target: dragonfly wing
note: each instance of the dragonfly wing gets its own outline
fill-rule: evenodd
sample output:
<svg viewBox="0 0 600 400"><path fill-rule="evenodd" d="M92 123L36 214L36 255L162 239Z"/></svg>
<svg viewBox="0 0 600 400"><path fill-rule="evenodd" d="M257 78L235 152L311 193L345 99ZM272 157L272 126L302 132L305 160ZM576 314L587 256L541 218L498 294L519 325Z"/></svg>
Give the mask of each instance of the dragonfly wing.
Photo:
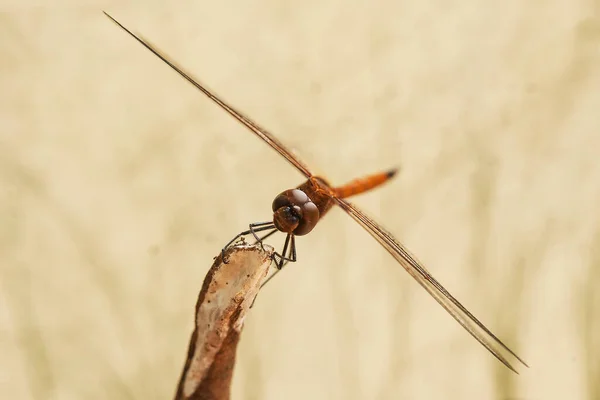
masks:
<svg viewBox="0 0 600 400"><path fill-rule="evenodd" d="M519 374L514 365L520 363L528 367L526 363L511 350L473 315L439 283L411 253L388 232L354 205L343 199L334 198L338 205L343 209L378 241L423 288L468 332L506 366L514 372Z"/></svg>
<svg viewBox="0 0 600 400"><path fill-rule="evenodd" d="M260 126L242 113L221 99L215 94L202 85L194 77L179 66L146 40L135 34L120 23L104 11L105 15L121 28L164 62L180 75L228 113L240 122L256 135L269 145L308 178L312 176L312 174L306 165L284 145L265 129Z"/></svg>

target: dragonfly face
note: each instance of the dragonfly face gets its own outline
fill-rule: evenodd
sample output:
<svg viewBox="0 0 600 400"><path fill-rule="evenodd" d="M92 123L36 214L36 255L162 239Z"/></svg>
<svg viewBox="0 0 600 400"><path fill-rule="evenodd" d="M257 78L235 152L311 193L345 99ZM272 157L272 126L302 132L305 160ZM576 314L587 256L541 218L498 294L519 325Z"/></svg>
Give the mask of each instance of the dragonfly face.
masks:
<svg viewBox="0 0 600 400"><path fill-rule="evenodd" d="M307 235L316 225L320 216L319 209L306 193L299 189L290 189L279 194L273 202L272 207L274 214L273 221L276 228L280 231L286 233L291 233L298 236Z"/></svg>

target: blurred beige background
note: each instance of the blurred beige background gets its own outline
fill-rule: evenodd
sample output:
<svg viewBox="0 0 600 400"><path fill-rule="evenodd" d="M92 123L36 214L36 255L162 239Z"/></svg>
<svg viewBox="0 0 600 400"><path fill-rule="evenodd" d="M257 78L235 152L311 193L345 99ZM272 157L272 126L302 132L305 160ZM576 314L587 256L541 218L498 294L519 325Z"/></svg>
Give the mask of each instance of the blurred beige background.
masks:
<svg viewBox="0 0 600 400"><path fill-rule="evenodd" d="M264 290L248 319L242 339L234 384L235 399L600 399L600 211L600 5L599 1L479 2L314 1L294 3L266 0L224 3L185 0L176 6L119 7L108 4L50 8L7 6L0 15L0 394L11 399L164 399L173 396L192 328L194 304L205 273L222 246L251 222L267 220L274 195L303 181L286 162L115 26L100 11L104 9L153 42L227 100L270 129L308 163L336 183L398 165L402 173L388 185L354 200L401 239L457 298L532 365L519 376L510 373L454 322L361 228L339 210L332 211L311 234L298 240L299 259Z"/></svg>

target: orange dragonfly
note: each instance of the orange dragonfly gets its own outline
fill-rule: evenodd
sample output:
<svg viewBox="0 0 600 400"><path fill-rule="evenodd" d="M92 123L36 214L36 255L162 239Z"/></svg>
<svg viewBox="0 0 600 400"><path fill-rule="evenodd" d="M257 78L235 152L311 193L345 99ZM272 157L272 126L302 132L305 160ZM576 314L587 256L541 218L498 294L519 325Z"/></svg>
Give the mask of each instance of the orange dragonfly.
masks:
<svg viewBox="0 0 600 400"><path fill-rule="evenodd" d="M276 232L282 232L287 234L282 253L274 253L274 259L278 271L288 262L296 262L295 236L307 235L333 205L337 205L349 215L389 252L400 265L470 334L508 368L518 374L515 365L520 364L529 367L525 362L511 350L439 283L418 260L391 234L345 198L373 189L393 177L396 171L392 170L355 180L341 187L333 187L323 178L313 175L308 167L277 139L273 135L210 91L145 40L136 35L104 11L106 16L169 66L257 136L269 145L306 177L307 181L296 188L287 190L278 195L272 203L273 221L249 224L249 229L239 234L224 247L226 248L238 238L252 234L259 243ZM264 237L258 237L257 232L268 232Z"/></svg>

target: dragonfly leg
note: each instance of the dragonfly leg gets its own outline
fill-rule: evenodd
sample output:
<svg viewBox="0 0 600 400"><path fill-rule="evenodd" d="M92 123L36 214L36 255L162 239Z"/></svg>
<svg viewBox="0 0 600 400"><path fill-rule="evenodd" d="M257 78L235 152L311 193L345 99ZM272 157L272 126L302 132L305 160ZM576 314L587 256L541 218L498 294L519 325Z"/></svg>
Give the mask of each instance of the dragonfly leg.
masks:
<svg viewBox="0 0 600 400"><path fill-rule="evenodd" d="M261 243L262 247L262 239L257 236L256 232L275 229L276 230L275 226L272 221L267 222L255 223L249 224L249 230L243 231L237 235L225 245L222 249L222 258L224 263L227 264L228 262L225 257L225 250L233 243L240 238L248 235L252 234L256 240L256 243ZM268 236L275 232L273 232L266 236Z"/></svg>
<svg viewBox="0 0 600 400"><path fill-rule="evenodd" d="M275 233L279 231L278 230L277 228L272 228L272 231L261 237L252 244L262 243L262 242L266 239L271 236Z"/></svg>
<svg viewBox="0 0 600 400"><path fill-rule="evenodd" d="M295 235L289 233L285 240L284 248L282 252L283 256L277 253L273 253L273 258L276 264L277 269L275 271L261 286L260 289L262 289L269 281L273 279L276 274L280 272L285 265L289 262L296 262L297 260L295 241ZM285 255L289 245L289 252L288 257L285 256ZM256 296L250 307L251 308L253 307L256 300ZM276 260L276 257L279 258L279 261Z"/></svg>
<svg viewBox="0 0 600 400"><path fill-rule="evenodd" d="M280 271L287 262L296 262L295 234L288 234L285 241L282 253L274 253L273 255L274 261L275 259L277 269Z"/></svg>

